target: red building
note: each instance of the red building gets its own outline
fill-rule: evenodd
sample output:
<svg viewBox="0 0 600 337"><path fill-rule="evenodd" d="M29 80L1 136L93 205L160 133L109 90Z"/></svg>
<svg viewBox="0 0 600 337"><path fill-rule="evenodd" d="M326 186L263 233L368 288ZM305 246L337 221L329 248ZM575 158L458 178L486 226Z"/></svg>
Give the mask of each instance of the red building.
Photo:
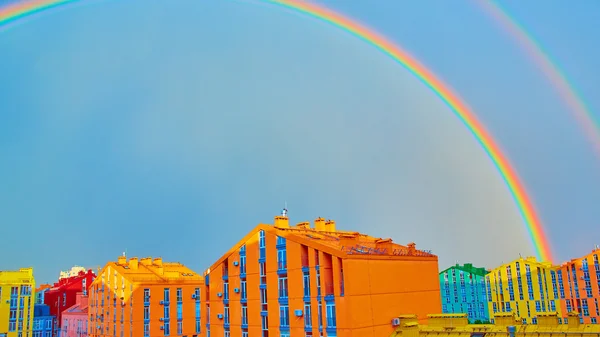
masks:
<svg viewBox="0 0 600 337"><path fill-rule="evenodd" d="M87 272L81 271L75 276L63 278L53 285L54 286L45 292L44 299L44 303L50 307L50 315L57 317L54 326L53 337L58 337L63 322L62 317L63 312L77 303L77 293L82 293L85 297L89 288L96 276L90 269Z"/></svg>
<svg viewBox="0 0 600 337"><path fill-rule="evenodd" d="M62 318L63 322L62 326L61 337L84 337L88 336L88 296L84 296L83 293L77 293L76 298L76 304L62 312Z"/></svg>

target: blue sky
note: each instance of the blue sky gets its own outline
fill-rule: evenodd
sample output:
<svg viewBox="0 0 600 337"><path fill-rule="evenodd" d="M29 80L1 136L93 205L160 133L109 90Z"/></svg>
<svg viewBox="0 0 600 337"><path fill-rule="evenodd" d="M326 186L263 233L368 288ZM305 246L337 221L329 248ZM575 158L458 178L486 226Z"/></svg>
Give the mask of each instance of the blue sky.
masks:
<svg viewBox="0 0 600 337"><path fill-rule="evenodd" d="M130 256L161 256L166 260L183 262L200 273L259 222L270 223L287 200L291 222L307 221L321 216L337 220L339 228L365 232L404 244L412 242L439 255L441 269L458 260L490 267L534 252L507 188L478 144L438 98L405 70L368 44L328 24L256 1L86 1L38 15L0 30L0 186L0 221L3 225L0 270L33 265L39 282L48 282L73 265L100 266L127 250ZM600 162L557 93L514 41L472 1L339 1L322 2L380 31L414 55L452 86L470 105L508 154L533 198L559 261L585 254L600 242ZM600 14L600 4L591 0L578 2L540 1L506 1L504 6L530 29L573 80L594 112L600 109L599 31L593 27Z"/></svg>

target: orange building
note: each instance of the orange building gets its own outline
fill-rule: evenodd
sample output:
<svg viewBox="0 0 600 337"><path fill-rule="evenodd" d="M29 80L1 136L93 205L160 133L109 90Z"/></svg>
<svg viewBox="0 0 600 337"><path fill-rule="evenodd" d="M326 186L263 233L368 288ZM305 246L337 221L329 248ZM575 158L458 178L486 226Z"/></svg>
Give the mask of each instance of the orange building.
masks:
<svg viewBox="0 0 600 337"><path fill-rule="evenodd" d="M181 264L163 262L161 258L129 258L122 256L115 262L109 262L101 271L91 286L89 294L89 337L138 337L161 336L197 336L201 334L200 315L200 296L203 285L203 277Z"/></svg>
<svg viewBox="0 0 600 337"><path fill-rule="evenodd" d="M588 255L575 259L561 265L557 272L558 277L562 312L566 314L570 312L579 312L580 323L591 324L597 324L600 319L600 248L596 247Z"/></svg>
<svg viewBox="0 0 600 337"><path fill-rule="evenodd" d="M414 243L404 246L393 243L391 239L379 239L355 232L337 231L335 222L318 218L313 229L308 222L290 226L284 210L283 215L276 217L274 225L260 224L240 241L205 272L205 291L204 296L206 335L231 337L342 336L388 336L394 331L393 320L398 314L415 312L425 322L428 313L441 311L437 256L416 249Z"/></svg>

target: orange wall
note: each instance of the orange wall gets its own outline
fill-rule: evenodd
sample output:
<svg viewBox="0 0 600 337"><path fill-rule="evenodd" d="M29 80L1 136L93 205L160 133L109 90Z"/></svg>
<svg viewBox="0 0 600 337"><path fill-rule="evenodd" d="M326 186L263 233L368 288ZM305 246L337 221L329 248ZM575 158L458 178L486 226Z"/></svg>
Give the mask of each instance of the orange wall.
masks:
<svg viewBox="0 0 600 337"><path fill-rule="evenodd" d="M195 335L195 300L191 298L196 288L202 288L203 284L180 284L176 282L165 284L135 284L132 292L131 283L126 282L126 288L122 290L121 277L119 275L117 287L117 302L116 335L119 337L122 329L125 337L134 337L143 336L144 328L144 288L150 288L150 332L151 336L163 334L159 327L163 324L159 319L164 316L164 306L159 303L164 299L164 287L170 288L170 335L177 336L177 288L182 288L182 299L183 335ZM89 336L113 336L114 321L114 283L109 287L105 286L104 297L104 332L96 331L95 327L103 323L93 319L97 313L101 313L101 283L95 283L90 292L89 322L90 332ZM122 306L120 298L124 293L125 306ZM107 319L106 311L110 312L110 320ZM123 316L123 323L120 322Z"/></svg>
<svg viewBox="0 0 600 337"><path fill-rule="evenodd" d="M326 336L326 307L324 297L328 291L335 295L337 326L337 336L388 336L394 331L391 320L401 314L417 314L422 323L426 320L426 315L430 313L441 312L441 301L438 278L438 267L437 258L396 257L390 258L373 257L369 258L357 257L342 259L308 247L308 261L310 269L311 299L313 335L319 336L318 317L317 286L315 264L318 253L320 265L323 324L323 335ZM304 317L295 317L294 310L304 310L303 294L302 245L288 239L286 244L287 256L288 296L290 319L290 334L304 336ZM259 285L260 281L258 259L259 255L258 240L258 231L246 244L247 297L249 332L249 336L261 336L261 310ZM279 336L279 315L276 235L275 231L266 231L266 253L269 336ZM241 315L240 294L236 294L233 289L240 288L239 267L233 266L234 261L240 261L238 246L228 258L229 282L230 331L232 337L241 337ZM217 319L217 313L223 313L223 298L216 297L218 292L223 292L222 267L224 262L211 268L210 276L211 335L223 336L223 319ZM345 295L341 297L341 270L343 265ZM203 316L203 330L206 323Z"/></svg>
<svg viewBox="0 0 600 337"><path fill-rule="evenodd" d="M600 321L600 315L596 314L600 311L600 271L596 270L595 259L600 259L600 250L594 250L589 254L580 258L571 261L561 266L562 276L565 295L566 298L560 300L560 305L563 313L566 317L567 311L566 300L572 300L573 305L570 310L583 313L582 300L587 298L589 315L583 317L585 324L590 324L592 318L596 318L596 321ZM584 259L587 259L589 274L589 280L592 292L592 297L588 297L585 287L585 281L581 278L585 275L581 269ZM573 283L573 275L567 273L567 265L570 270L573 263L575 266L577 279L579 290L579 296L576 295L577 293ZM573 297L571 297L571 292L572 287Z"/></svg>

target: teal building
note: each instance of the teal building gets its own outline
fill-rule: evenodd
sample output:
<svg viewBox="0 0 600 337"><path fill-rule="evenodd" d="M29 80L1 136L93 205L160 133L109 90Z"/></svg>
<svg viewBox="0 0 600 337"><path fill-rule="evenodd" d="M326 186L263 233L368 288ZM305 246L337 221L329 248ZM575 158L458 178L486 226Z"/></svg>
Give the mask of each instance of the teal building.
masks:
<svg viewBox="0 0 600 337"><path fill-rule="evenodd" d="M489 273L485 268L478 268L469 263L462 265L456 265L446 269L439 273L440 289L442 300L442 307L443 313L464 313L468 315L469 320L473 323L477 321L485 322L489 322L490 318L488 306L488 300L486 290L485 276Z"/></svg>

